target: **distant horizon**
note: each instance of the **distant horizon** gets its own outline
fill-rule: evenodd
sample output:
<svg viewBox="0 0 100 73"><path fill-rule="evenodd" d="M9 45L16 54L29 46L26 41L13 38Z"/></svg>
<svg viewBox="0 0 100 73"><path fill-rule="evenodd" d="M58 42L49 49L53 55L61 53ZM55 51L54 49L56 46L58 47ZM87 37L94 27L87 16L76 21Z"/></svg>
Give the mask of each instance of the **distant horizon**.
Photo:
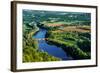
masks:
<svg viewBox="0 0 100 73"><path fill-rule="evenodd" d="M30 11L43 12L53 12L57 13L55 12L60 13L64 13L68 14L66 13L70 14L68 13L77 14L85 14L83 13L87 14L91 14L92 13L84 12L75 12L63 11L55 11L43 10L35 10L27 9L23 9L23 11Z"/></svg>

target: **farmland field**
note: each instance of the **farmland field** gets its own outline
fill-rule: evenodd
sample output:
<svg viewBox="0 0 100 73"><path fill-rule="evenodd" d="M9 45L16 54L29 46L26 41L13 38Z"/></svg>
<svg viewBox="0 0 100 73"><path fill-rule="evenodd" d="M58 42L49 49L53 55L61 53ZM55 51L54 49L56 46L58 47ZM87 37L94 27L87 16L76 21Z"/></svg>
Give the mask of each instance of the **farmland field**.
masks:
<svg viewBox="0 0 100 73"><path fill-rule="evenodd" d="M30 10L29 10L23 10L23 61L24 63L29 62L36 62L53 61L74 60L91 59L91 14L89 13L72 12L48 11Z"/></svg>

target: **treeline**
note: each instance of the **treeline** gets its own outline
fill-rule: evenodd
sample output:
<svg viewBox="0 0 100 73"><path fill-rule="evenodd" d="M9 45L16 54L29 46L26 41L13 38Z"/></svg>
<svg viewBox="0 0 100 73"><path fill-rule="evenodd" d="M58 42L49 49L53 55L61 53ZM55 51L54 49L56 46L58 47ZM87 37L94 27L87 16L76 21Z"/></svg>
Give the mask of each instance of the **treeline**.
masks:
<svg viewBox="0 0 100 73"><path fill-rule="evenodd" d="M47 61L58 61L62 59L60 59L50 55L46 52L43 52L39 50L38 41L33 38L32 38L35 33L39 30L36 26L36 25L31 24L33 25L26 24L27 26L24 25L25 28L23 28L23 60L24 64L26 62L39 62L44 61L42 62Z"/></svg>
<svg viewBox="0 0 100 73"><path fill-rule="evenodd" d="M72 33L74 32L68 32L58 33L54 33L51 31L49 31L48 33L47 31L46 38L48 38L47 41L48 44L52 44L62 48L66 53L72 57L74 58L72 59L90 59L91 57L90 53L91 55L91 45L90 36L89 38L90 34L88 33L77 33L79 32L75 33L76 32Z"/></svg>

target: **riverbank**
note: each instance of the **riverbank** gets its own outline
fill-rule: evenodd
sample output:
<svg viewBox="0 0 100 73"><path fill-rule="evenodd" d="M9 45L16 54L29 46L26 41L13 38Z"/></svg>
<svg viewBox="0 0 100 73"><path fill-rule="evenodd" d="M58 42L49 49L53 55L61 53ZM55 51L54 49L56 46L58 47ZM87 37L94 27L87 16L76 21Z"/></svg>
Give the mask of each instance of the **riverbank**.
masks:
<svg viewBox="0 0 100 73"><path fill-rule="evenodd" d="M39 30L35 30L33 29L29 32L28 30L27 34L25 33L24 32L23 41L23 63L32 62L39 62L52 61L58 61L62 60L59 58L53 57L55 56L50 55L46 52L40 51L39 49L39 45L38 41L33 38L34 35L39 32ZM27 37L27 35L28 35L28 36Z"/></svg>
<svg viewBox="0 0 100 73"><path fill-rule="evenodd" d="M67 56L65 52L60 48L55 45L51 45L47 44L45 40L47 39L48 38L45 39L46 35L45 37L47 31L49 30L44 29L40 29L38 33L33 36L33 38L38 40L39 48L39 49L48 53L48 54L61 59L63 60L67 60ZM40 39L44 39L44 40L40 40Z"/></svg>
<svg viewBox="0 0 100 73"><path fill-rule="evenodd" d="M89 59L91 57L88 55L75 45L67 43L68 42L64 42L57 40L51 39L47 39L47 42L48 44L52 44L62 48L62 49L74 59L76 60L79 59L77 60L82 59Z"/></svg>

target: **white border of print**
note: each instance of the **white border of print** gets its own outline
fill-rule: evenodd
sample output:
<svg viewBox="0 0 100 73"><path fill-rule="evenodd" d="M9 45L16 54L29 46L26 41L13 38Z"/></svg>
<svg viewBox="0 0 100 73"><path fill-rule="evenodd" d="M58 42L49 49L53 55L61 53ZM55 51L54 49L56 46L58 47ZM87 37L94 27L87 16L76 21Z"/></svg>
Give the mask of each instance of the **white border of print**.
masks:
<svg viewBox="0 0 100 73"><path fill-rule="evenodd" d="M95 32L96 26L96 10L93 8L88 8L74 7L70 7L72 6L68 7L67 6L65 7L63 6L59 7L61 6L57 6L41 5L35 5L21 4L17 4L17 50L16 48L17 54L17 69L28 69L35 68L33 69L42 68L47 68L58 67L62 67L75 66L90 65L95 65L96 63L96 46L95 48L96 44L96 30ZM92 46L91 51L91 59L87 60L77 60L63 61L59 61L47 62L43 63L45 62L40 62L24 63L22 61L22 40L21 42L22 38L22 22L23 24L22 19L22 11L23 9L38 10L54 11L58 11L73 12L82 12L91 13L91 40L92 38L91 43L91 48Z"/></svg>

